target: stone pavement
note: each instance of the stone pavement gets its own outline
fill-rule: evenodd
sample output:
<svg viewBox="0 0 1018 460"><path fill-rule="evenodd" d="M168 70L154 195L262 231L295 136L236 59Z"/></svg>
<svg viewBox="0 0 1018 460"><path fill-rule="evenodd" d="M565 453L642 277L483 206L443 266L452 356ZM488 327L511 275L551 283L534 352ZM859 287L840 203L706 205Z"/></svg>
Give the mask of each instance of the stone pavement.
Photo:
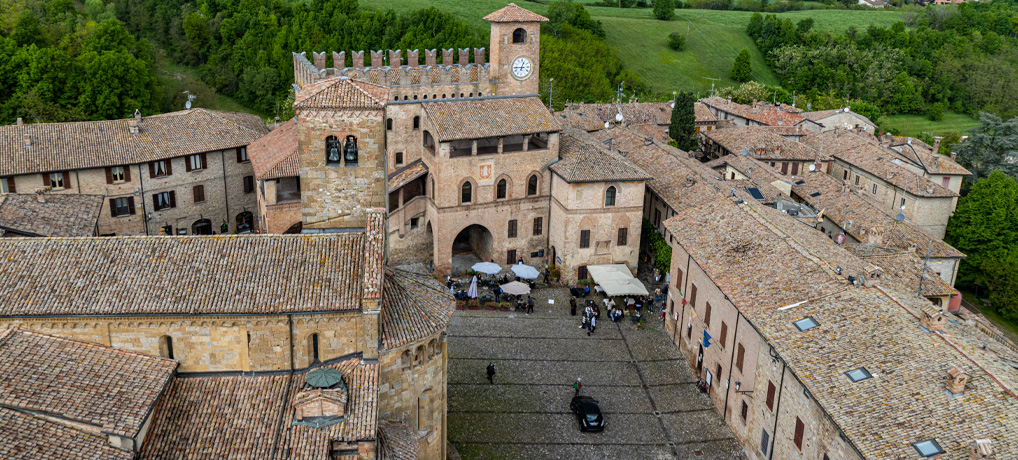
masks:
<svg viewBox="0 0 1018 460"><path fill-rule="evenodd" d="M563 288L535 289L535 314L481 310L456 310L448 331L449 393L448 416L449 439L464 459L686 459L743 459L742 450L706 397L695 390L696 378L662 331L661 319L647 321L640 331L627 318L617 325L608 320L605 310L593 337L578 327L580 317L569 316L569 291ZM603 433L582 433L568 406L573 393L572 384L578 376L584 384L582 393L598 399L607 421ZM490 361L498 368L494 386L487 382L484 371Z"/></svg>

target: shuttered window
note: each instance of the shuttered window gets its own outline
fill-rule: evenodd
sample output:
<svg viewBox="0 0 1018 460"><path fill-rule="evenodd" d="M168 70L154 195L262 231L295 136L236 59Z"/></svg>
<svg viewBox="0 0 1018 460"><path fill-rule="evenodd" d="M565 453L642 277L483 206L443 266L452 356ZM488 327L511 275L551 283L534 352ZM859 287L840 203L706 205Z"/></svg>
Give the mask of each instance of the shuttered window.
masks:
<svg viewBox="0 0 1018 460"><path fill-rule="evenodd" d="M694 308L696 304L697 292L697 286L694 284L692 284L690 292L690 303Z"/></svg>
<svg viewBox="0 0 1018 460"><path fill-rule="evenodd" d="M66 188L69 188L70 182L69 172L56 172L47 174L43 174L43 178L44 186L49 187L55 190L62 190Z"/></svg>
<svg viewBox="0 0 1018 460"><path fill-rule="evenodd" d="M797 449L801 450L804 434L804 425L800 418L796 416L796 421L794 435L794 442Z"/></svg>
<svg viewBox="0 0 1018 460"><path fill-rule="evenodd" d="M517 237L517 220L513 219L508 221L508 236L509 238L513 238Z"/></svg>
<svg viewBox="0 0 1018 460"><path fill-rule="evenodd" d="M255 181L254 176L245 176L243 180L244 193L250 193L254 192L255 188Z"/></svg>
<svg viewBox="0 0 1018 460"><path fill-rule="evenodd" d="M237 162L240 163L245 163L250 161L246 150L246 147L240 147L237 151Z"/></svg>
<svg viewBox="0 0 1018 460"><path fill-rule="evenodd" d="M194 202L198 203L199 202L205 202L205 194L204 185L197 185L193 187L193 194Z"/></svg>
<svg viewBox="0 0 1018 460"><path fill-rule="evenodd" d="M728 328L727 324L723 321L722 321L720 337L720 344L723 348L726 347L727 339Z"/></svg>
<svg viewBox="0 0 1018 460"><path fill-rule="evenodd" d="M580 239L579 248L589 248L590 244L590 230L581 230L580 235Z"/></svg>
<svg viewBox="0 0 1018 460"><path fill-rule="evenodd" d="M111 198L109 201L111 216L116 217L131 215L135 215L135 206L133 197L123 197L121 198Z"/></svg>
<svg viewBox="0 0 1018 460"><path fill-rule="evenodd" d="M107 184L121 183L129 181L129 168L122 166L114 166L112 167L105 168Z"/></svg>
<svg viewBox="0 0 1018 460"><path fill-rule="evenodd" d="M8 177L0 179L0 193L16 193L15 183L13 177Z"/></svg>
<svg viewBox="0 0 1018 460"><path fill-rule="evenodd" d="M517 252L515 249L511 249L507 251L507 262L505 262L509 265L514 265L517 261Z"/></svg>
<svg viewBox="0 0 1018 460"><path fill-rule="evenodd" d="M775 395L776 388L772 382L768 382L768 387L766 399L766 404L769 410L773 411L773 407Z"/></svg>
<svg viewBox="0 0 1018 460"><path fill-rule="evenodd" d="M161 160L157 161L149 162L149 167L150 177L153 178L167 176L172 175L172 165L170 160Z"/></svg>
<svg viewBox="0 0 1018 460"><path fill-rule="evenodd" d="M185 160L186 171L202 170L207 168L207 158L205 153L201 153L188 156Z"/></svg>
<svg viewBox="0 0 1018 460"><path fill-rule="evenodd" d="M736 367L741 373L743 370L743 365L744 361L745 349L743 345L740 342L737 347Z"/></svg>
<svg viewBox="0 0 1018 460"><path fill-rule="evenodd" d="M535 217L533 224L533 235L538 236L542 234L543 230L543 217Z"/></svg>
<svg viewBox="0 0 1018 460"><path fill-rule="evenodd" d="M711 320L712 308L711 304L707 301L704 317L704 322L707 327L711 326L710 325Z"/></svg>
<svg viewBox="0 0 1018 460"><path fill-rule="evenodd" d="M628 228L618 228L618 237L617 242L618 246L626 246L628 243Z"/></svg>
<svg viewBox="0 0 1018 460"><path fill-rule="evenodd" d="M154 210L158 211L163 209L174 208L176 207L175 196L175 191L169 191L165 192L157 193L153 194L153 206Z"/></svg>

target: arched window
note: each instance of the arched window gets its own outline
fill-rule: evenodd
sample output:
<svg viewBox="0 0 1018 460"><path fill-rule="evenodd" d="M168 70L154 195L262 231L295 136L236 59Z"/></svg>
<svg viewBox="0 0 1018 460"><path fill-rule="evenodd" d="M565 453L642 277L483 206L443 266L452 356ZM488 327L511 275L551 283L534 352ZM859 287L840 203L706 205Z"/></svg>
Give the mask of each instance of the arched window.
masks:
<svg viewBox="0 0 1018 460"><path fill-rule="evenodd" d="M505 199L507 196L507 182L505 179L501 179L497 185L496 195L496 199Z"/></svg>
<svg viewBox="0 0 1018 460"><path fill-rule="evenodd" d="M357 140L355 136L349 135L346 137L343 149L344 159L345 166L357 166L359 153L358 151Z"/></svg>
<svg viewBox="0 0 1018 460"><path fill-rule="evenodd" d="M605 207L615 206L616 196L616 188L613 186L609 186L605 193Z"/></svg>
<svg viewBox="0 0 1018 460"><path fill-rule="evenodd" d="M175 359L174 356L173 344L172 337L168 336L163 336L160 345L160 355L169 359Z"/></svg>
<svg viewBox="0 0 1018 460"><path fill-rule="evenodd" d="M522 28L516 28L513 33L513 44L521 44L526 42L527 32Z"/></svg>
<svg viewBox="0 0 1018 460"><path fill-rule="evenodd" d="M330 165L340 164L341 160L341 150L342 148L341 143L336 136L328 136L325 143L326 151L326 163Z"/></svg>
<svg viewBox="0 0 1018 460"><path fill-rule="evenodd" d="M392 118L387 118L386 123L386 129L390 131L393 129L393 122Z"/></svg>
<svg viewBox="0 0 1018 460"><path fill-rule="evenodd" d="M415 116L413 119L413 129L415 130L420 129L420 116Z"/></svg>
<svg viewBox="0 0 1018 460"><path fill-rule="evenodd" d="M464 182L461 189L461 204L469 204L472 200L472 184L469 182Z"/></svg>
<svg viewBox="0 0 1018 460"><path fill-rule="evenodd" d="M537 195L538 191L538 179L536 175L532 175L528 178L527 191L527 196L533 196Z"/></svg>

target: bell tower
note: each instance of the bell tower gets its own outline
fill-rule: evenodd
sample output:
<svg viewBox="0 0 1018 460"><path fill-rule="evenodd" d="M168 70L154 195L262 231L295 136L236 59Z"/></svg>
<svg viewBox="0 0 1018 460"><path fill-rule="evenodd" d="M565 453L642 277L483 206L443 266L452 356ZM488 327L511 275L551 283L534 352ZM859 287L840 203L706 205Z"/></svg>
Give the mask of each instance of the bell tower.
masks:
<svg viewBox="0 0 1018 460"><path fill-rule="evenodd" d="M491 23L490 50L491 75L498 80L497 95L516 95L539 94L539 63L540 23L548 21L547 18L511 3L505 7L483 18Z"/></svg>
<svg viewBox="0 0 1018 460"><path fill-rule="evenodd" d="M375 208L385 208L387 180L385 153L385 106L388 95L387 88L338 76L306 85L297 92L294 104L297 119L298 153L303 231L309 233L348 229L352 231L362 230L368 226L368 212Z"/></svg>

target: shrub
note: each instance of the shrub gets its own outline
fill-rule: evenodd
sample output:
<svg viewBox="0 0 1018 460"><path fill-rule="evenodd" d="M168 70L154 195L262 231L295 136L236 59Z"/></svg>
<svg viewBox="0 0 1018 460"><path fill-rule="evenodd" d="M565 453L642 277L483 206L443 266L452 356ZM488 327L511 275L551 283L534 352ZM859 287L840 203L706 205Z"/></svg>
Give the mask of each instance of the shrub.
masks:
<svg viewBox="0 0 1018 460"><path fill-rule="evenodd" d="M674 16L674 6L672 0L655 0L653 10L654 17L660 20L671 20Z"/></svg>
<svg viewBox="0 0 1018 460"><path fill-rule="evenodd" d="M668 35L668 46L672 49L678 51L684 50L686 43L686 39L685 35L679 32L674 32Z"/></svg>

